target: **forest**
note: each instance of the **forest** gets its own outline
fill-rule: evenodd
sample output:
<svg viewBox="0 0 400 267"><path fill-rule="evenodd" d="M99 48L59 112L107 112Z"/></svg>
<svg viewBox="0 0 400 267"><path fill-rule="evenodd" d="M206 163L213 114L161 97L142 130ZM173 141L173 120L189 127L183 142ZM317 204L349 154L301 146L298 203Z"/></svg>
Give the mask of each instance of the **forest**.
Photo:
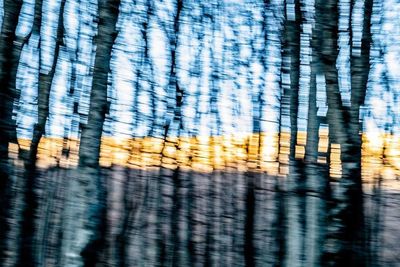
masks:
<svg viewBox="0 0 400 267"><path fill-rule="evenodd" d="M333 266L400 266L400 255L395 251L399 241L400 183L400 0L15 0L0 0L0 267L211 266L286 266L290 267Z"/></svg>

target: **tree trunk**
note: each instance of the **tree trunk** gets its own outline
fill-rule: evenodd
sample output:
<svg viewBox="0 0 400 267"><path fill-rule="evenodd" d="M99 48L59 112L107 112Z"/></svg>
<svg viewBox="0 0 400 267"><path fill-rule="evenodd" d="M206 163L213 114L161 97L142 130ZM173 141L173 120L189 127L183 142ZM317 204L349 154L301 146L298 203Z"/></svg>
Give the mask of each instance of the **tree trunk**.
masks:
<svg viewBox="0 0 400 267"><path fill-rule="evenodd" d="M328 122L332 141L341 145L342 178L339 182L340 191L336 195L336 207L331 210L330 218L338 218L339 222L331 222L328 244L330 249L324 253L324 263L334 263L339 265L348 264L352 266L365 266L363 254L365 249L365 243L363 231L363 208L361 176L361 140L359 116L359 109L364 100L369 69L370 23L372 0L365 1L363 35L360 58L351 57L351 66L352 96L350 109L343 106L340 95L338 81L338 72L336 68L336 60L338 56L337 42L338 38L338 5L336 0L323 1L319 0L316 3L316 25L319 43L318 52L325 74L328 105Z"/></svg>
<svg viewBox="0 0 400 267"><path fill-rule="evenodd" d="M99 0L98 5L99 22L98 27L98 33L96 37L96 54L95 58L88 120L82 131L81 140L79 150L79 164L70 186L70 192L69 206L67 208L71 209L67 219L66 234L67 238L64 242L64 260L66 265L71 266L95 266L103 247L106 222L106 193L99 166L100 149L103 126L107 110L107 96L108 74L110 70L110 65L112 48L117 34L116 25L118 17L120 0Z"/></svg>
<svg viewBox="0 0 400 267"><path fill-rule="evenodd" d="M300 0L295 0L293 4L289 4L287 0L285 3L285 17L283 39L282 71L287 73L282 85L284 88L282 103L284 111L288 116L290 120L289 158L289 172L287 182L287 190L290 191L301 189L302 173L301 162L295 158L298 129L297 123L299 98L300 58L300 43L302 16L300 6ZM291 194L288 198L286 204L287 216L286 221L287 223L284 261L283 265L288 266L300 266L302 261L301 216L299 197ZM289 8L294 5L293 9Z"/></svg>
<svg viewBox="0 0 400 267"><path fill-rule="evenodd" d="M63 0L60 6L57 33L57 37L52 65L49 72L45 74L41 72L41 64L39 63L38 103L38 122L35 126L33 136L29 153L29 157L26 162L26 169L25 178L26 182L25 189L25 206L22 220L20 249L19 258L19 266L28 266L43 265L36 256L35 247L35 214L37 210L38 202L38 197L35 192L36 182L36 167L37 151L40 140L45 130L45 126L49 111L49 98L50 90L57 64L59 51L63 40L63 20L65 0ZM32 33L40 36L40 28L42 12L42 0L35 1L35 15ZM39 52L39 62L41 62L41 52ZM40 41L38 50L40 51Z"/></svg>
<svg viewBox="0 0 400 267"><path fill-rule="evenodd" d="M4 6L4 13L0 39L0 126L0 262L5 262L6 253L8 249L6 245L7 234L9 230L9 226L7 220L9 214L10 202L10 189L11 183L10 176L12 167L9 163L8 154L8 148L9 142L16 138L16 134L15 123L12 118L13 102L15 94L15 87L12 86L13 76L16 73L14 65L18 64L18 60L14 56L14 42L17 38L15 33L18 22L19 13L22 5L22 1L5 0L3 4Z"/></svg>
<svg viewBox="0 0 400 267"><path fill-rule="evenodd" d="M96 38L96 54L95 58L91 93L90 98L90 105L87 124L83 127L79 151L79 166L84 167L90 167L97 168L99 164L101 137L107 109L107 97L108 75L110 68L112 46L117 35L116 24L118 16L119 1L105 0L99 0L98 7L99 18L98 31Z"/></svg>
<svg viewBox="0 0 400 267"><path fill-rule="evenodd" d="M327 185L329 181L329 164L318 163L319 151L318 152L320 122L317 113L317 86L316 77L319 73L320 65L313 48L312 54L310 87L309 98L309 109L308 114L307 137L305 152L305 168L307 189L305 198L306 212L305 219L306 223L305 244L306 244L304 253L306 266L319 266L321 263L322 249L321 244L323 243L326 214L326 199ZM311 47L314 47L315 35L314 33Z"/></svg>
<svg viewBox="0 0 400 267"><path fill-rule="evenodd" d="M46 73L41 72L40 68L41 68L40 63L39 68L38 109L38 121L35 126L32 140L30 148L30 162L31 168L35 168L36 159L37 151L40 140L43 135L45 131L45 127L46 123L49 113L49 101L50 91L57 65L59 54L60 49L63 44L64 30L64 9L66 0L62 0L60 5L58 21L56 42L52 64L49 71ZM40 58L41 53L40 51L39 56Z"/></svg>

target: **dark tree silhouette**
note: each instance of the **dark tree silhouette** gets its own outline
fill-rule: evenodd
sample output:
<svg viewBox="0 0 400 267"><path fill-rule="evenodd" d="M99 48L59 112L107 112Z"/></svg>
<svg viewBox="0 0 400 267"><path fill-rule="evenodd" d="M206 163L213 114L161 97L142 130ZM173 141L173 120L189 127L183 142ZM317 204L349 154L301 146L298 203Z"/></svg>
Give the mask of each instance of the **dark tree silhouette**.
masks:
<svg viewBox="0 0 400 267"><path fill-rule="evenodd" d="M361 232L363 225L363 213L361 178L361 140L359 116L359 109L364 100L369 69L369 51L371 43L370 28L372 1L366 1L364 9L364 20L361 56L351 56L351 81L352 86L351 105L350 109L343 106L339 90L338 77L338 72L336 68L336 62L338 55L338 26L339 18L337 1L316 1L316 24L319 46L316 47L325 75L328 105L328 112L327 116L332 140L341 145L341 156L343 172L343 178L341 182L343 193L338 200L338 204L332 211L331 216L340 220L340 225L332 227L340 229L340 232L332 235L339 239L338 251L332 251L325 254L325 260L345 264L349 263L354 266L364 266L362 253L365 249L364 238Z"/></svg>
<svg viewBox="0 0 400 267"><path fill-rule="evenodd" d="M79 151L79 163L78 170L74 175L73 180L70 186L73 193L70 197L76 198L69 200L82 206L76 211L79 219L75 218L65 218L73 221L69 223L77 227L72 231L77 231L82 233L89 231L90 234L84 242L72 248L74 250L66 253L72 254L74 258L66 258L67 264L75 264L80 261L78 254L82 257L83 265L88 267L96 265L99 256L103 248L106 223L106 193L103 179L99 169L99 165L101 138L103 130L103 126L108 108L107 94L108 78L110 70L111 54L114 41L117 35L116 27L119 11L119 1L99 0L98 5L98 32L95 38L96 47L96 51L93 74L92 87L90 98L90 105L87 123L83 126L81 137Z"/></svg>
<svg viewBox="0 0 400 267"><path fill-rule="evenodd" d="M15 123L12 118L13 101L16 94L14 81L18 62L18 58L17 51L14 50L14 42L18 39L15 33L18 21L18 18L23 1L14 1L10 0L3 3L4 12L3 21L1 29L0 42L0 130L0 252L0 262L5 258L4 254L7 250L6 245L6 240L9 227L7 220L10 207L10 185L11 187L10 174L12 168L9 162L9 154L8 147L11 140L16 142L15 127Z"/></svg>
<svg viewBox="0 0 400 267"><path fill-rule="evenodd" d="M31 33L39 38L39 60L38 105L38 122L35 127L29 153L29 157L26 161L26 170L25 206L23 210L21 230L21 241L19 247L19 258L18 266L33 266L40 265L35 254L35 222L36 224L35 216L38 204L37 195L35 191L37 186L36 183L36 162L38 146L41 139L45 131L45 126L49 111L49 98L50 90L54 76L58 59L59 51L63 43L63 21L65 0L61 1L59 13L58 17L57 36L52 64L48 73L44 73L41 69L41 48L40 41L42 14L42 0L36 0L35 4L34 21Z"/></svg>

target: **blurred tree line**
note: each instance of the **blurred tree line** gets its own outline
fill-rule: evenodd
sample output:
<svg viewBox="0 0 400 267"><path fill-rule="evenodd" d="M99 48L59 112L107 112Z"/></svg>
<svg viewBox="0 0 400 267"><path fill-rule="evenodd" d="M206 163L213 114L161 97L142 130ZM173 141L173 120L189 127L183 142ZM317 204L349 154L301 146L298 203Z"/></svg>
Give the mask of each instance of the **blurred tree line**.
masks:
<svg viewBox="0 0 400 267"><path fill-rule="evenodd" d="M363 190L363 142L367 131L398 135L397 83L400 78L394 66L400 55L396 45L400 40L390 5L399 8L399 4L380 0L230 0L218 1L160 0L87 0L2 0L0 50L0 266L36 266L379 266L380 191L367 198ZM119 140L136 140L150 138L148 146L161 148L156 152L130 141L118 145L129 152L125 165L100 166L101 158L108 152L102 148L107 137ZM129 162L143 153L159 163L151 168L138 168ZM38 163L39 153L48 153L59 165L42 169ZM41 143L62 140L56 156ZM61 158L77 158L76 166L66 168L60 165ZM196 160L211 165L206 172L193 170ZM230 165L227 158L234 154L244 155L241 162ZM379 155L383 162L389 145L382 141ZM274 174L264 171L265 160L278 169ZM235 136L246 136L243 143L235 146ZM393 35L389 41L381 41L384 33ZM195 138L196 150L187 149Z"/></svg>

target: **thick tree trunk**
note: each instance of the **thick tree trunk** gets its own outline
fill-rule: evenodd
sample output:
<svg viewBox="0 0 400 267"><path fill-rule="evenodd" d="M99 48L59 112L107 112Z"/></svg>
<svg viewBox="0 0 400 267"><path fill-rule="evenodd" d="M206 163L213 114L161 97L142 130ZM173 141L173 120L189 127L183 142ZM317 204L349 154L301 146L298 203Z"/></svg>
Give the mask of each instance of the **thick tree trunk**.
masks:
<svg viewBox="0 0 400 267"><path fill-rule="evenodd" d="M98 33L96 37L96 54L95 58L88 121L82 131L79 152L79 165L77 170L73 176L70 187L70 197L67 209L70 209L67 220L66 227L66 237L63 250L64 264L68 266L95 266L103 247L106 218L105 210L106 208L106 193L99 166L100 149L103 126L107 110L107 96L108 74L110 70L110 65L112 48L117 34L116 25L118 17L120 0L99 0L98 5L99 22L98 27Z"/></svg>
<svg viewBox="0 0 400 267"><path fill-rule="evenodd" d="M324 258L325 263L334 263L339 265L348 264L352 266L364 266L365 239L363 235L363 208L361 174L361 140L359 116L359 109L364 100L369 69L370 23L372 0L365 2L362 50L359 58L351 57L351 64L352 96L350 109L343 106L341 100L338 82L338 72L336 68L336 60L338 56L337 42L338 38L338 5L336 0L323 1L319 0L316 3L316 27L318 31L318 54L325 72L328 106L328 120L332 141L341 145L342 177L339 183L340 189L336 198L336 206L331 212L330 216L340 220L328 229L330 238L328 242L329 251L325 251Z"/></svg>
<svg viewBox="0 0 400 267"><path fill-rule="evenodd" d="M17 40L15 33L18 22L19 13L22 5L22 1L5 0L3 4L4 6L4 13L0 39L0 262L6 262L5 257L8 249L6 245L7 234L9 230L9 226L7 221L10 205L10 189L11 183L10 176L12 173L12 167L9 163L8 154L8 146L10 141L16 142L16 134L15 123L12 118L13 102L15 94L15 86L13 86L13 77L16 72L18 61L15 56L14 41Z"/></svg>
<svg viewBox="0 0 400 267"><path fill-rule="evenodd" d="M101 137L107 109L107 97L108 75L110 68L112 46L117 35L116 26L118 15L119 1L107 0L99 0L98 7L99 18L98 31L96 38L96 54L95 58L91 93L90 96L90 105L87 124L84 127L82 131L79 153L79 166L84 167L92 167L97 168L99 164Z"/></svg>

